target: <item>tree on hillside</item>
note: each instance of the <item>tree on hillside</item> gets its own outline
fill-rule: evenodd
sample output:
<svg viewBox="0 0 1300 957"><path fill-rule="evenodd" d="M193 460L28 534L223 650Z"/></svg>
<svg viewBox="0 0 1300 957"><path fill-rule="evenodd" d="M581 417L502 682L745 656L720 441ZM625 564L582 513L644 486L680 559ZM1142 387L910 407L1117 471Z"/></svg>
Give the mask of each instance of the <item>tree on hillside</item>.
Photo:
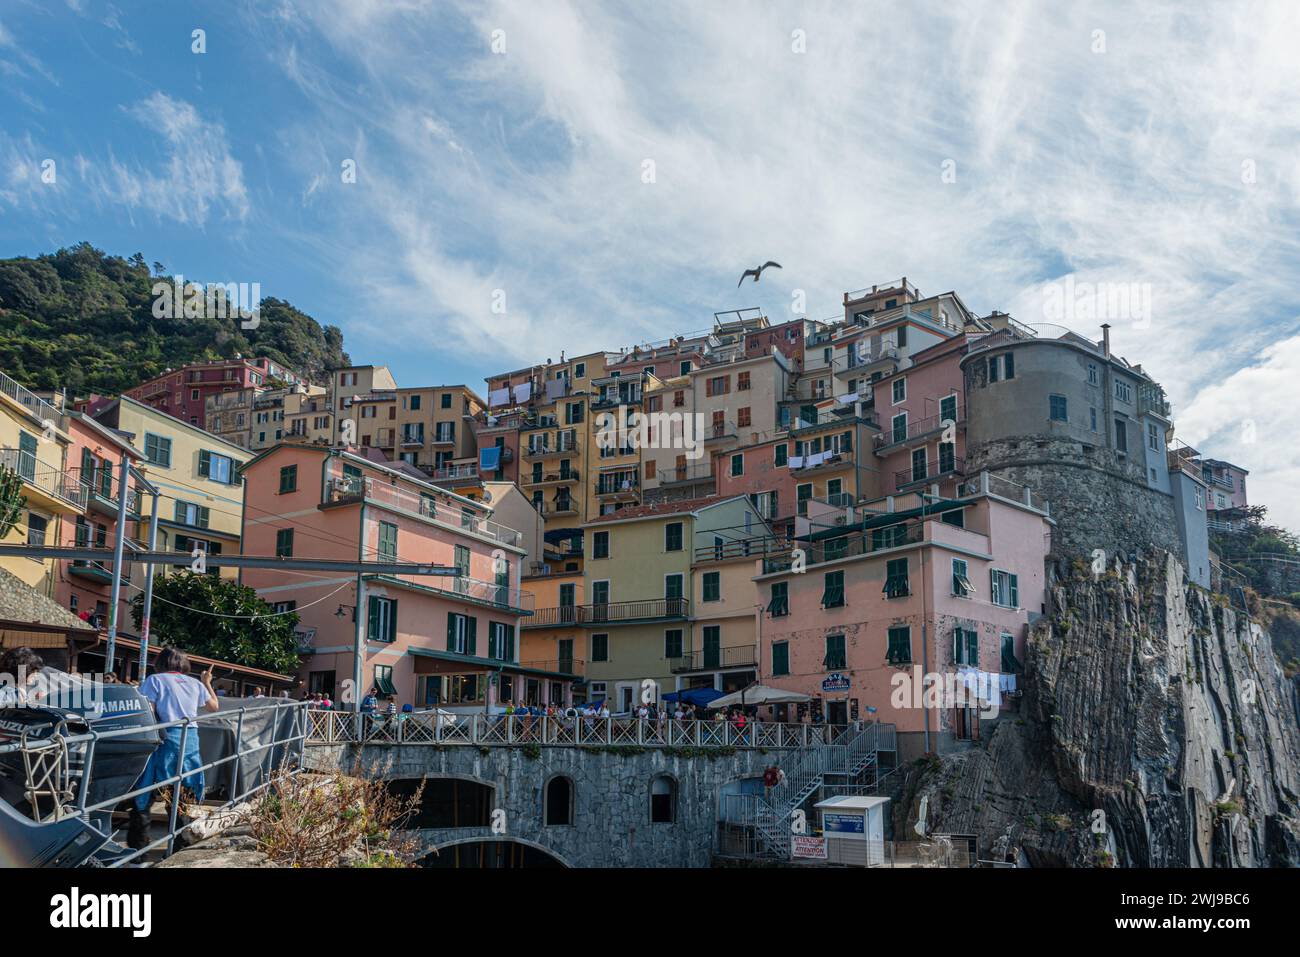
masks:
<svg viewBox="0 0 1300 957"><path fill-rule="evenodd" d="M156 579L150 633L161 644L172 645L185 651L242 665L291 675L299 665L298 644L294 631L300 619L296 613L278 614L250 588L228 579L182 571ZM132 614L137 629L141 626L143 595L133 598Z"/></svg>
<svg viewBox="0 0 1300 957"><path fill-rule="evenodd" d="M237 319L154 316L154 283L173 281L164 275L154 276L140 252L126 259L108 255L86 243L35 258L0 259L0 368L27 387L62 388L81 395L92 391L111 395L189 362L264 354L316 382L323 382L328 373L349 363L339 328L321 324L289 303L270 297L262 298L257 328L243 328Z"/></svg>

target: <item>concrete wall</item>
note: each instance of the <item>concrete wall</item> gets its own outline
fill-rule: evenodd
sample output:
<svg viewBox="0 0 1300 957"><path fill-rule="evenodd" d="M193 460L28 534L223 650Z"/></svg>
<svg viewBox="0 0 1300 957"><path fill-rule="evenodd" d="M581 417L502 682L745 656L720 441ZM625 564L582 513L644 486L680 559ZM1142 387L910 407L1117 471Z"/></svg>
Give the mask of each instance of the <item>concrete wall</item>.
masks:
<svg viewBox="0 0 1300 957"><path fill-rule="evenodd" d="M708 867L718 816L718 795L725 784L742 778L757 777L784 752L747 750L711 757L674 757L659 749L649 749L639 754L622 754L583 748L545 747L532 759L517 748L394 746L324 745L307 748L306 763L317 771L341 768L347 772L389 780L452 777L468 779L495 787L494 808L505 810L506 837L539 847L571 867ZM574 790L574 825L548 827L543 824L544 785L556 774L571 777ZM667 775L677 783L676 821L667 825L650 823L650 783L657 775ZM471 839L488 840L501 837L487 827L421 831L421 837L433 848Z"/></svg>

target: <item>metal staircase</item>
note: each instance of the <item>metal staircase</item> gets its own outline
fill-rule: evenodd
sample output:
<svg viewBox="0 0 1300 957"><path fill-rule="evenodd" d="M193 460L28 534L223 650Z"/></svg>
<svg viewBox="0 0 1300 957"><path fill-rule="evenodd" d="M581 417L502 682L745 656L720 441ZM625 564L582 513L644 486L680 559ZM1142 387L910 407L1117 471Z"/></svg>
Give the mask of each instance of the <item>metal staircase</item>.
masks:
<svg viewBox="0 0 1300 957"><path fill-rule="evenodd" d="M859 782L869 773L872 785L879 781L880 751L895 751L895 726L873 723L862 727L849 727L833 744L818 744L799 749L793 757L779 763L785 777L780 785L768 789L764 795L752 795L753 800L745 804L747 822L755 832L757 856L784 860L790 858L792 829L796 811L833 776L846 778L850 782Z"/></svg>

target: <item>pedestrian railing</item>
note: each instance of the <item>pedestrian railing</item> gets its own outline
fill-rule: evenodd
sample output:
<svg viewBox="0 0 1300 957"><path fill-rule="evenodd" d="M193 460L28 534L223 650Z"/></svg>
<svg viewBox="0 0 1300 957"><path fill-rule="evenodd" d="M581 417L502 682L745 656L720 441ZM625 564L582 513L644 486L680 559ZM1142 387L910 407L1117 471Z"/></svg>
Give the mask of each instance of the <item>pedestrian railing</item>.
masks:
<svg viewBox="0 0 1300 957"><path fill-rule="evenodd" d="M307 702L275 701L254 706L202 714L196 718L72 734L63 726L49 737L0 743L0 755L21 752L26 769L40 769L40 781L28 781L27 794L49 798L50 813L42 816L38 805L32 809L33 819L21 826L41 829L75 817L85 824L87 857L108 846L116 833L111 816L120 805L146 793L156 797L169 788L173 796L181 782L201 773L208 777L216 768L227 772L223 782L206 788L208 793L224 792L227 798L221 805L204 807L210 817L244 803L273 783L275 771L299 772L302 768L303 748L309 733ZM190 769L178 758L177 773L144 787L136 787L90 802L90 785L96 778L96 753L101 748L108 752L125 739L136 739L180 728L179 755L184 755L193 735L212 725L222 725L234 742L228 753ZM180 801L169 799L165 833L137 849L121 849L96 861L103 866L116 867L139 862L152 852L174 853L178 836L193 823L179 818ZM245 726L250 714L261 718L261 732Z"/></svg>
<svg viewBox="0 0 1300 957"><path fill-rule="evenodd" d="M825 747L857 737L857 726L794 724L752 721L740 726L730 721L661 718L593 717L579 715L456 714L445 711L423 711L393 715L326 710L307 711L307 743L316 745L341 743L431 745L520 746L524 745L569 746L629 745L648 747L677 747L787 749ZM821 754L818 766L827 759Z"/></svg>

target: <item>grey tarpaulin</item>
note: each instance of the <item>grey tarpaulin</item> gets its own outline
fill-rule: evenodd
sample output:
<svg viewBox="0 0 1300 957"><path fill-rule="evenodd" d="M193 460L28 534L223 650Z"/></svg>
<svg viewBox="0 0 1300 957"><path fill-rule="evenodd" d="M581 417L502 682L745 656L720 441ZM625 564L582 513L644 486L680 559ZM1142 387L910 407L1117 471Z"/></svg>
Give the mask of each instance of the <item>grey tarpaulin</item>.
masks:
<svg viewBox="0 0 1300 957"><path fill-rule="evenodd" d="M294 722L305 718L303 708L275 707L277 699L263 698L234 698L222 697L220 711L204 719L200 726L200 749L204 764L234 755L240 729L240 710L244 709L240 749L245 756L206 771L206 799L230 799L260 785L296 755L298 744L289 740L304 729L295 727ZM249 753L249 750L276 740L289 742Z"/></svg>

